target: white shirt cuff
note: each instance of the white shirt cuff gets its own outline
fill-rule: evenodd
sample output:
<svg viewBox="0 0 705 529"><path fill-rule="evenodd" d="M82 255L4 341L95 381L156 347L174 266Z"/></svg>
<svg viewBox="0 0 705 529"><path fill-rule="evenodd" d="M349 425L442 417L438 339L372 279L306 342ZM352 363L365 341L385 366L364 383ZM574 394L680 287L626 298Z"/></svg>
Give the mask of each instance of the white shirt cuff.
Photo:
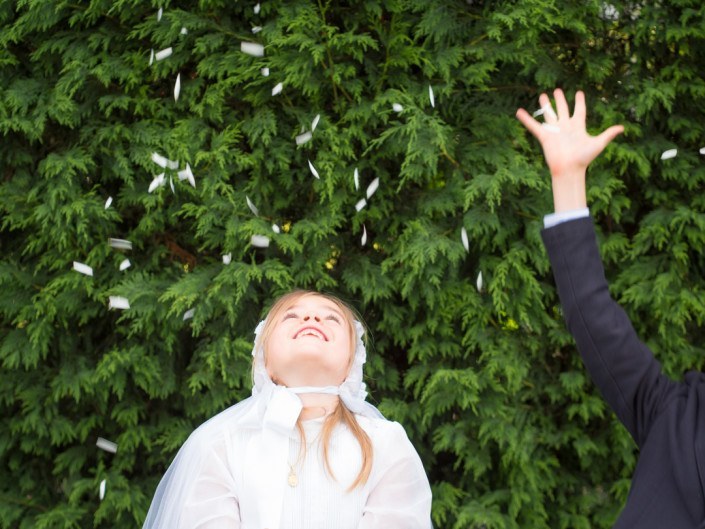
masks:
<svg viewBox="0 0 705 529"><path fill-rule="evenodd" d="M562 223L572 220L588 217L590 216L589 208L585 208L549 214L544 216L544 228L550 228Z"/></svg>

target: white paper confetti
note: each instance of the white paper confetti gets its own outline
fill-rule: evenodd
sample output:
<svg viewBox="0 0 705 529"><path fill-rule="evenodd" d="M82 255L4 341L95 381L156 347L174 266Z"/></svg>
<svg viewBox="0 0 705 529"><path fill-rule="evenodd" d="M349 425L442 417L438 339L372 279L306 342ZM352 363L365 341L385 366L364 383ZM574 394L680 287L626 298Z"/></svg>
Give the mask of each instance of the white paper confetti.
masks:
<svg viewBox="0 0 705 529"><path fill-rule="evenodd" d="M156 164L163 168L166 168L168 160L163 156L159 155L157 152L153 152L151 156L152 161Z"/></svg>
<svg viewBox="0 0 705 529"><path fill-rule="evenodd" d="M194 176L192 172L189 164L187 162L185 169L178 171L177 175L180 181L184 181L183 180L187 179L194 189L196 187L195 182Z"/></svg>
<svg viewBox="0 0 705 529"><path fill-rule="evenodd" d="M173 182L173 179L171 175L170 174L169 181L170 187L173 194L175 194L175 190Z"/></svg>
<svg viewBox="0 0 705 529"><path fill-rule="evenodd" d="M108 244L112 247L117 249L130 250L132 249L132 243L128 240L119 239L115 238L108 238Z"/></svg>
<svg viewBox="0 0 705 529"><path fill-rule="evenodd" d="M401 104L395 103L392 106L393 110L398 113L402 112L403 111L403 107Z"/></svg>
<svg viewBox="0 0 705 529"><path fill-rule="evenodd" d="M705 147L699 149L699 153L702 155L705 155Z"/></svg>
<svg viewBox="0 0 705 529"><path fill-rule="evenodd" d="M462 227L461 232L461 238L464 249L465 248L466 252L469 252L469 244L467 232L465 227Z"/></svg>
<svg viewBox="0 0 705 529"><path fill-rule="evenodd" d="M260 57L264 56L264 47L262 44L249 42L241 42L241 51L251 56Z"/></svg>
<svg viewBox="0 0 705 529"><path fill-rule="evenodd" d="M125 259L120 263L119 268L120 271L124 271L125 270L131 266L131 261L130 263L129 259Z"/></svg>
<svg viewBox="0 0 705 529"><path fill-rule="evenodd" d="M483 281L482 272L480 271L477 278L476 283L476 285L478 292L481 292L483 288Z"/></svg>
<svg viewBox="0 0 705 529"><path fill-rule="evenodd" d="M357 168L355 168L354 173L354 184L356 192L358 189L359 191L359 173Z"/></svg>
<svg viewBox="0 0 705 529"><path fill-rule="evenodd" d="M365 246L367 241L367 234L365 226L363 224L363 233L361 239L361 246Z"/></svg>
<svg viewBox="0 0 705 529"><path fill-rule="evenodd" d="M156 176L150 184L148 190L149 193L152 193L156 188L165 184L165 173L160 173L160 174Z"/></svg>
<svg viewBox="0 0 705 529"><path fill-rule="evenodd" d="M309 141L312 137L312 133L310 132L306 132L297 136L296 136L295 140L297 145L301 145Z"/></svg>
<svg viewBox="0 0 705 529"><path fill-rule="evenodd" d="M361 211L366 205L367 203L366 199L363 198L356 203L355 208L357 212Z"/></svg>
<svg viewBox="0 0 705 529"><path fill-rule="evenodd" d="M311 128L311 132L314 132L319 122L320 118L320 114L317 114L313 120L312 123Z"/></svg>
<svg viewBox="0 0 705 529"><path fill-rule="evenodd" d="M252 29L252 33L255 34L256 34L263 30L262 26L254 26Z"/></svg>
<svg viewBox="0 0 705 529"><path fill-rule="evenodd" d="M186 27L182 27L180 31L180 34L183 35L187 35L188 33L188 31Z"/></svg>
<svg viewBox="0 0 705 529"><path fill-rule="evenodd" d="M177 161L166 159L166 167L169 169L173 170L177 170L179 166L179 162Z"/></svg>
<svg viewBox="0 0 705 529"><path fill-rule="evenodd" d="M664 151L661 155L661 160L664 160L673 158L677 156L678 150L676 149L671 149Z"/></svg>
<svg viewBox="0 0 705 529"><path fill-rule="evenodd" d="M225 253L222 257L222 261L224 265L229 265L231 262L232 258L232 254L230 253L226 254Z"/></svg>
<svg viewBox="0 0 705 529"><path fill-rule="evenodd" d="M82 263L74 261L73 264L73 269L78 272L88 276L93 276L93 271L92 267Z"/></svg>
<svg viewBox="0 0 705 529"><path fill-rule="evenodd" d="M104 209L108 209L111 205L113 200L112 196L109 196L105 203L104 208Z"/></svg>
<svg viewBox="0 0 705 529"><path fill-rule="evenodd" d="M168 47L156 53L155 54L155 60L158 61L165 59L172 55L172 47Z"/></svg>
<svg viewBox="0 0 705 529"><path fill-rule="evenodd" d="M260 7L260 3L258 3L253 7L254 14L259 14L261 6Z"/></svg>
<svg viewBox="0 0 705 529"><path fill-rule="evenodd" d="M559 127L555 125L545 123L541 123L542 127L546 130L552 133L559 133L561 132Z"/></svg>
<svg viewBox="0 0 705 529"><path fill-rule="evenodd" d="M150 57L149 62L149 66L153 65L155 54L153 49L151 49Z"/></svg>
<svg viewBox="0 0 705 529"><path fill-rule="evenodd" d="M163 8L159 8L157 15L157 21L159 22L161 20L163 13Z"/></svg>
<svg viewBox="0 0 705 529"><path fill-rule="evenodd" d="M430 103L433 108L435 108L435 102L434 93L431 85L429 85L429 95Z"/></svg>
<svg viewBox="0 0 705 529"><path fill-rule="evenodd" d="M129 302L126 298L118 296L109 296L109 309L120 309L125 310L130 308Z"/></svg>
<svg viewBox="0 0 705 529"><path fill-rule="evenodd" d="M101 449L108 452L112 453L116 453L118 446L117 444L102 437L98 437L96 442L96 446Z"/></svg>
<svg viewBox="0 0 705 529"><path fill-rule="evenodd" d="M174 88L174 95L175 101L179 101L178 100L180 93L181 86L180 77L180 72L177 76Z"/></svg>
<svg viewBox="0 0 705 529"><path fill-rule="evenodd" d="M104 479L100 482L99 489L99 498L102 502L105 496L106 486L106 479Z"/></svg>
<svg viewBox="0 0 705 529"><path fill-rule="evenodd" d="M379 177L376 177L369 185L366 192L366 195L368 199L372 197L375 192L377 191L379 184Z"/></svg>
<svg viewBox="0 0 705 529"><path fill-rule="evenodd" d="M281 93L283 88L283 83L279 82L272 90L272 97Z"/></svg>
<svg viewBox="0 0 705 529"><path fill-rule="evenodd" d="M311 172L316 179L320 179L320 177L317 171L309 159L308 161L309 167Z"/></svg>
<svg viewBox="0 0 705 529"><path fill-rule="evenodd" d="M193 318L195 311L195 309L191 308L184 313L183 317L183 321Z"/></svg>
<svg viewBox="0 0 705 529"><path fill-rule="evenodd" d="M262 75L265 77L268 77L270 73L270 71L268 67L265 67L260 70Z"/></svg>
<svg viewBox="0 0 705 529"><path fill-rule="evenodd" d="M553 108L550 104L547 104L533 113L533 117L538 117L543 115L547 115L557 120L557 116Z"/></svg>
<svg viewBox="0 0 705 529"><path fill-rule="evenodd" d="M272 227L273 232L279 234L281 230L280 229L280 228L277 224L273 224Z"/></svg>
<svg viewBox="0 0 705 529"><path fill-rule="evenodd" d="M270 241L269 237L261 235L252 235L250 242L252 246L262 248L268 248Z"/></svg>
<svg viewBox="0 0 705 529"><path fill-rule="evenodd" d="M249 208L255 216L258 216L259 215L258 210L252 201L246 195L246 201Z"/></svg>

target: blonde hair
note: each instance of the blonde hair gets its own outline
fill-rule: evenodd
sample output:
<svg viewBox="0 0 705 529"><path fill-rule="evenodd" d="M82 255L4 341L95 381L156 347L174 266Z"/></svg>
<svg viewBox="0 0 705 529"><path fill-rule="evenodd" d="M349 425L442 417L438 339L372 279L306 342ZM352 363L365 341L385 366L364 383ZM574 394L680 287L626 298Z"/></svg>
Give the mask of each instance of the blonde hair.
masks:
<svg viewBox="0 0 705 529"><path fill-rule="evenodd" d="M331 437L336 427L340 424L347 426L360 445L362 462L360 471L348 491L365 484L371 472L373 455L372 443L368 435L359 424L354 414L347 407L340 399L333 413L327 416L323 425L320 441L323 453L325 469L336 480L328 456ZM300 299L307 296L319 296L335 304L343 315L351 336L349 348L350 354L348 369L353 363L357 339L354 321L361 321L352 308L338 298L329 294L303 290L296 290L282 296L275 301L269 310L263 330L259 338L262 349L264 353L265 365L267 358L267 345L276 324L280 319L281 314L286 311ZM306 436L300 418L297 421L297 428L301 437L301 450L306 457Z"/></svg>

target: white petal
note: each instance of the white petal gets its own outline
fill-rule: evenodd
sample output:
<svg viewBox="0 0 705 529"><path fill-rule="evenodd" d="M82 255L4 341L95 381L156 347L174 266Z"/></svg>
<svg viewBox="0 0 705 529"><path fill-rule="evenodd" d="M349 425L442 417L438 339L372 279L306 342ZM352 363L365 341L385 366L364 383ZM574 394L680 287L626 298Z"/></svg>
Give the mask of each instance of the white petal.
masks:
<svg viewBox="0 0 705 529"><path fill-rule="evenodd" d="M167 167L167 162L168 160L163 156L162 156L155 152L153 152L151 156L152 161L156 164L163 168Z"/></svg>
<svg viewBox="0 0 705 529"><path fill-rule="evenodd" d="M222 260L224 265L227 265L231 263L232 255L231 253L227 253L229 254L225 254L222 256Z"/></svg>
<svg viewBox="0 0 705 529"><path fill-rule="evenodd" d="M366 205L367 203L366 199L363 198L356 203L355 208L357 212L358 212L363 209Z"/></svg>
<svg viewBox="0 0 705 529"><path fill-rule="evenodd" d="M173 182L173 179L171 175L170 174L169 181L170 187L173 194L175 194L175 190Z"/></svg>
<svg viewBox="0 0 705 529"><path fill-rule="evenodd" d="M317 114L313 120L311 127L311 132L314 132L319 122L320 118L320 114Z"/></svg>
<svg viewBox="0 0 705 529"><path fill-rule="evenodd" d="M264 47L262 44L249 42L241 42L241 51L251 56L260 57L264 56Z"/></svg>
<svg viewBox="0 0 705 529"><path fill-rule="evenodd" d="M99 499L102 501L104 499L106 487L106 479L104 479L100 482L99 489Z"/></svg>
<svg viewBox="0 0 705 529"><path fill-rule="evenodd" d="M195 309L191 308L184 313L183 317L183 321L193 318L194 312L195 314Z"/></svg>
<svg viewBox="0 0 705 529"><path fill-rule="evenodd" d="M462 227L461 232L461 238L463 246L468 253L469 251L469 244L467 232L465 228L466 227Z"/></svg>
<svg viewBox="0 0 705 529"><path fill-rule="evenodd" d="M181 87L180 77L180 73L178 73L174 88L174 95L175 101L178 101L179 96Z"/></svg>
<svg viewBox="0 0 705 529"><path fill-rule="evenodd" d="M394 111L398 113L403 111L403 107L401 104L395 103L392 106Z"/></svg>
<svg viewBox="0 0 705 529"><path fill-rule="evenodd" d="M272 90L272 96L278 95L282 91L283 87L283 83L279 82Z"/></svg>
<svg viewBox="0 0 705 529"><path fill-rule="evenodd" d="M130 308L129 302L126 298L118 296L109 296L109 308L121 309L125 310Z"/></svg>
<svg viewBox="0 0 705 529"><path fill-rule="evenodd" d="M96 446L101 449L108 452L112 453L116 453L118 445L115 443L101 437L97 437Z"/></svg>
<svg viewBox="0 0 705 529"><path fill-rule="evenodd" d="M700 148L699 152L701 155L705 155L705 147L701 148Z"/></svg>
<svg viewBox="0 0 705 529"><path fill-rule="evenodd" d="M181 36L182 35L186 35L188 32L188 31L186 27L182 27L180 31Z"/></svg>
<svg viewBox="0 0 705 529"><path fill-rule="evenodd" d="M119 268L120 271L124 271L125 270L131 266L131 261L130 263L129 259L125 259L120 263Z"/></svg>
<svg viewBox="0 0 705 529"><path fill-rule="evenodd" d="M104 209L108 209L111 205L113 200L112 197L113 196L109 196L105 203Z"/></svg>
<svg viewBox="0 0 705 529"><path fill-rule="evenodd" d="M117 249L130 250L132 249L132 243L128 240L119 239L113 238L108 238L108 242L110 246Z"/></svg>
<svg viewBox="0 0 705 529"><path fill-rule="evenodd" d="M157 17L157 18L158 23L161 19L163 14L163 8L161 8L158 10Z"/></svg>
<svg viewBox="0 0 705 529"><path fill-rule="evenodd" d="M483 283L482 272L480 271L477 278L476 283L476 285L478 292L481 292L483 288Z"/></svg>
<svg viewBox="0 0 705 529"><path fill-rule="evenodd" d="M561 132L559 127L555 125L545 123L541 123L542 127L546 130L552 133L559 133Z"/></svg>
<svg viewBox="0 0 705 529"><path fill-rule="evenodd" d="M250 242L252 246L262 248L268 248L270 241L269 237L261 235L252 235Z"/></svg>
<svg viewBox="0 0 705 529"><path fill-rule="evenodd" d="M158 187L164 184L165 182L165 173L160 173L162 174L157 175L150 184L148 190L149 194L153 191Z"/></svg>
<svg viewBox="0 0 705 529"><path fill-rule="evenodd" d="M309 167L311 172L315 178L320 179L320 177L317 171L309 159L308 161Z"/></svg>
<svg viewBox="0 0 705 529"><path fill-rule="evenodd" d="M367 239L367 234L365 226L363 224L363 234L361 240L361 245L364 246L366 245Z"/></svg>
<svg viewBox="0 0 705 529"><path fill-rule="evenodd" d="M535 118L540 116L544 114L545 110L544 108L541 108L533 112L532 116Z"/></svg>
<svg viewBox="0 0 705 529"><path fill-rule="evenodd" d="M257 3L254 7L253 12L254 10L254 14L259 14L261 6L260 7L260 3Z"/></svg>
<svg viewBox="0 0 705 529"><path fill-rule="evenodd" d="M367 199L371 198L378 188L379 184L379 177L377 177L370 183L367 189L366 193Z"/></svg>
<svg viewBox="0 0 705 529"><path fill-rule="evenodd" d="M246 201L249 208L255 216L258 216L259 215L258 210L251 200L246 195Z"/></svg>
<svg viewBox="0 0 705 529"><path fill-rule="evenodd" d="M167 159L166 160L166 167L169 169L173 170L177 170L179 166L179 163L180 162Z"/></svg>
<svg viewBox="0 0 705 529"><path fill-rule="evenodd" d="M263 30L262 26L256 26L252 28L252 33L255 34L256 34Z"/></svg>
<svg viewBox="0 0 705 529"><path fill-rule="evenodd" d="M277 233L278 234L281 232L280 228L277 224L273 224L272 227L273 232Z"/></svg>
<svg viewBox="0 0 705 529"><path fill-rule="evenodd" d="M265 67L260 70L262 75L266 77L269 76L270 72L268 67Z"/></svg>
<svg viewBox="0 0 705 529"><path fill-rule="evenodd" d="M295 140L297 145L301 145L309 141L312 137L312 133L310 132L306 132L297 136L296 136Z"/></svg>
<svg viewBox="0 0 705 529"><path fill-rule="evenodd" d="M675 149L670 149L665 151L661 154L661 160L664 160L676 157L679 150Z"/></svg>
<svg viewBox="0 0 705 529"><path fill-rule="evenodd" d="M358 189L359 191L359 173L357 168L355 168L354 173L354 184L356 192Z"/></svg>
<svg viewBox="0 0 705 529"><path fill-rule="evenodd" d="M183 180L188 179L189 183L195 188L195 180L189 164L187 162L185 169L178 171L177 175L179 180Z"/></svg>
<svg viewBox="0 0 705 529"><path fill-rule="evenodd" d="M161 50L155 54L155 60L158 61L162 60L172 55L172 47L169 47L162 50Z"/></svg>
<svg viewBox="0 0 705 529"><path fill-rule="evenodd" d="M89 266L85 264L78 262L74 261L73 264L73 269L85 275L92 276L93 276L93 269Z"/></svg>
<svg viewBox="0 0 705 529"><path fill-rule="evenodd" d="M429 97L431 106L435 108L435 102L434 93L431 85L429 85Z"/></svg>
<svg viewBox="0 0 705 529"><path fill-rule="evenodd" d="M153 65L155 54L153 49L151 49L151 52L149 62L149 66Z"/></svg>

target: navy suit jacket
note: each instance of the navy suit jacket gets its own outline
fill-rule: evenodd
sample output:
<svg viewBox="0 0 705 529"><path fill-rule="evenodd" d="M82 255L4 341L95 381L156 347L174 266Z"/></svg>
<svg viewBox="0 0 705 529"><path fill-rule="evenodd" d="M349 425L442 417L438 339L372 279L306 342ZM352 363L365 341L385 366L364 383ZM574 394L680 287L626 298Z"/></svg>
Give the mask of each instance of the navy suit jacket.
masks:
<svg viewBox="0 0 705 529"><path fill-rule="evenodd" d="M660 365L646 345L639 340L626 314L610 296L598 248L592 218L585 218L566 222L542 231L542 237L550 259L566 323L577 344L585 366L604 397L636 442L640 451L627 502L615 525L614 529L705 529L705 373L689 372L680 383L664 376Z"/></svg>

